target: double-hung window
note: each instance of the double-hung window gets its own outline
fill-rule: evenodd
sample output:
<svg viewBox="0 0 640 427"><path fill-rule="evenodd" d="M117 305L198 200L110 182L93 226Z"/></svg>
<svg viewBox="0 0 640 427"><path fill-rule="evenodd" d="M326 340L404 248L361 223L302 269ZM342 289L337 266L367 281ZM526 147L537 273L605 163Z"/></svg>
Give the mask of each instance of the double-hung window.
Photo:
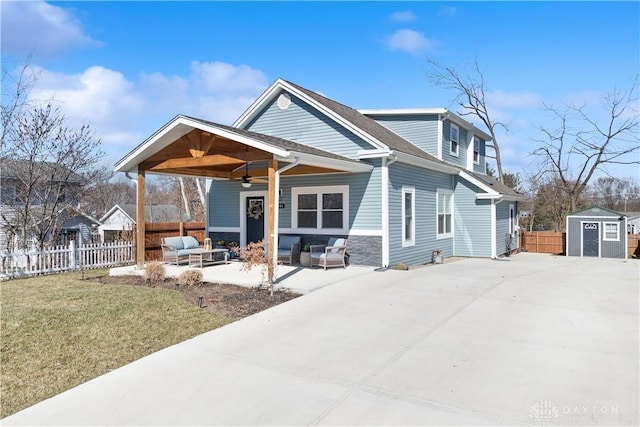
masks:
<svg viewBox="0 0 640 427"><path fill-rule="evenodd" d="M450 125L450 154L457 157L459 154L459 130L458 126L452 123Z"/></svg>
<svg viewBox="0 0 640 427"><path fill-rule="evenodd" d="M296 187L292 188L292 228L297 229L328 230L335 232L339 231L344 233L348 232L348 186L328 186L326 187Z"/></svg>
<svg viewBox="0 0 640 427"><path fill-rule="evenodd" d="M480 140L476 137L474 137L473 152L473 160L474 164L479 164L480 160Z"/></svg>
<svg viewBox="0 0 640 427"><path fill-rule="evenodd" d="M414 246L415 244L415 187L407 187L403 186L402 191L402 231L403 235L402 244L403 247Z"/></svg>
<svg viewBox="0 0 640 427"><path fill-rule="evenodd" d="M450 190L437 189L437 238L444 238L451 237L453 232L452 227L453 220L452 213L453 196Z"/></svg>
<svg viewBox="0 0 640 427"><path fill-rule="evenodd" d="M611 222L605 222L604 225L604 236L603 240L608 241L618 241L620 240L619 233L619 223Z"/></svg>

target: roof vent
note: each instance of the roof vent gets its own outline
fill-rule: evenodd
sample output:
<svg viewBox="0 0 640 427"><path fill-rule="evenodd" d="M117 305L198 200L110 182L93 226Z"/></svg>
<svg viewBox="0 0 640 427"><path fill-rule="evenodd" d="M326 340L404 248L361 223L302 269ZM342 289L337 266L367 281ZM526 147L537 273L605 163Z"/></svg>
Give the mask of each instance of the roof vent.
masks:
<svg viewBox="0 0 640 427"><path fill-rule="evenodd" d="M282 110L286 110L290 105L291 103L291 99L289 95L285 93L282 93L278 98L277 103L278 107Z"/></svg>

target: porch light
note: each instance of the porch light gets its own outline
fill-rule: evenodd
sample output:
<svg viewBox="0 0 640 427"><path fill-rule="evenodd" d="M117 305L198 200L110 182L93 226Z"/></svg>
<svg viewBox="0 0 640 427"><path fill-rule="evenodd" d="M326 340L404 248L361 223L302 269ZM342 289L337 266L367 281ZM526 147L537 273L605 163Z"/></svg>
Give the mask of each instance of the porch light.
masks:
<svg viewBox="0 0 640 427"><path fill-rule="evenodd" d="M249 182L248 177L249 176L244 176L241 185L245 188L250 188L251 186L251 182Z"/></svg>

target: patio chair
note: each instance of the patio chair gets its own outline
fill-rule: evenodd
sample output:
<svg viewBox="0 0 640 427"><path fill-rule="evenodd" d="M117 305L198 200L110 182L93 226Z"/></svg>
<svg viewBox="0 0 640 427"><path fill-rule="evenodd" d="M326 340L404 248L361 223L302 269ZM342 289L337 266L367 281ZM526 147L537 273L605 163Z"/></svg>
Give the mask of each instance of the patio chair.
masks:
<svg viewBox="0 0 640 427"><path fill-rule="evenodd" d="M345 260L347 244L348 239L342 238L329 238L327 245L311 245L311 266L322 266L325 270L329 267L341 267L346 268L346 264Z"/></svg>
<svg viewBox="0 0 640 427"><path fill-rule="evenodd" d="M301 247L301 236L280 236L278 240L278 253L277 258L278 262L286 262L291 265L295 262L299 262L300 253Z"/></svg>

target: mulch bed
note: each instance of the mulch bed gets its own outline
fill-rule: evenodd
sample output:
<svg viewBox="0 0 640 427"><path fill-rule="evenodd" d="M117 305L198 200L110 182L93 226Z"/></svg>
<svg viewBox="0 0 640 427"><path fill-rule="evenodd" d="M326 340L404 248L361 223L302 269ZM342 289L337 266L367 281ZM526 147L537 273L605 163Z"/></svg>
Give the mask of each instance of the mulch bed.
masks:
<svg viewBox="0 0 640 427"><path fill-rule="evenodd" d="M201 301L201 308L229 318L238 319L243 318L298 297L301 295L284 290L276 291L272 297L267 287L256 287L250 288L227 284L204 283L197 287L187 287L178 285L177 279L169 278L161 282L152 283L153 287L169 289L180 292L187 301L199 307ZM93 280L106 284L140 286L148 286L144 278L140 276L104 276Z"/></svg>

